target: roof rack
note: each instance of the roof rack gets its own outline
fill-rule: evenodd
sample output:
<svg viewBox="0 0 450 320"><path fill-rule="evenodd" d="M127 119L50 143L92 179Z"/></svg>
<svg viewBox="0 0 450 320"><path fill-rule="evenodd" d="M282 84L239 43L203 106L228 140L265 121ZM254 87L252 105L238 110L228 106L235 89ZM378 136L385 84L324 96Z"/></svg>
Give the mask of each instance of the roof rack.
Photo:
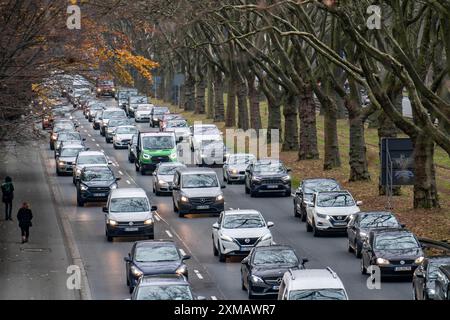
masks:
<svg viewBox="0 0 450 320"><path fill-rule="evenodd" d="M337 274L330 268L332 267L326 267L326 271L327 269L331 274L333 277L333 278L337 278Z"/></svg>

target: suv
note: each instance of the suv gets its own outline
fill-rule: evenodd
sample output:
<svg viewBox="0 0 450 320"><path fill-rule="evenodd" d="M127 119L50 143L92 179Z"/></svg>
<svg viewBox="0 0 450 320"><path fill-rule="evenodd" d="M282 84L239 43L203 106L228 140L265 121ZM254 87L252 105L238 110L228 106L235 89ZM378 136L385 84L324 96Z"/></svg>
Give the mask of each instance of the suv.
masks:
<svg viewBox="0 0 450 320"><path fill-rule="evenodd" d="M77 202L78 206L83 207L86 202L94 201L98 201L102 202L106 201L111 190L119 188L117 182L121 179L120 177L116 178L113 172L109 167L103 166L91 166L83 168L77 186Z"/></svg>
<svg viewBox="0 0 450 320"><path fill-rule="evenodd" d="M234 182L245 182L245 172L248 166L255 161L256 161L256 157L252 154L239 153L237 154L230 154L223 166L223 177L224 181L230 184Z"/></svg>
<svg viewBox="0 0 450 320"><path fill-rule="evenodd" d="M97 79L96 84L96 93L97 97L104 96L110 96L115 97L115 93L116 91L114 81L110 79Z"/></svg>
<svg viewBox="0 0 450 320"><path fill-rule="evenodd" d="M202 140L223 140L223 135L216 125L212 124L195 124L191 128L191 134L189 142L191 146L191 152L199 148Z"/></svg>
<svg viewBox="0 0 450 320"><path fill-rule="evenodd" d="M224 209L224 197L221 189L225 188L225 185L221 186L217 173L211 169L178 168L174 176L173 184L170 188L172 191L173 205L174 211L178 213L180 217L184 217L184 215L192 212L201 213L206 212L220 214Z"/></svg>
<svg viewBox="0 0 450 320"><path fill-rule="evenodd" d="M102 111L101 115L100 130L100 134L105 137L106 129L110 119L115 118L125 118L127 117L124 111L118 108L109 108Z"/></svg>
<svg viewBox="0 0 450 320"><path fill-rule="evenodd" d="M290 168L286 168L282 162L278 160L269 159L265 160L259 160L250 164L246 170L245 185L245 192L253 197L260 193L281 193L286 197L291 195L291 178L289 174L291 170Z"/></svg>
<svg viewBox="0 0 450 320"><path fill-rule="evenodd" d="M169 114L170 113L169 108L166 107L154 106L150 114L150 120L149 118L150 127L155 127L160 128L160 122L165 114Z"/></svg>
<svg viewBox="0 0 450 320"><path fill-rule="evenodd" d="M341 190L340 184L334 179L313 178L311 179L304 179L296 191L293 201L294 203L294 217L300 217L302 222L306 221L306 209L307 207L306 202L312 200L314 193L324 191L337 191Z"/></svg>
<svg viewBox="0 0 450 320"><path fill-rule="evenodd" d="M137 95L138 94L138 90L134 88L122 88L120 89L119 89L116 96L117 98L118 103L118 107L124 109L122 110L126 110L126 107L128 103L128 98L131 96Z"/></svg>
<svg viewBox="0 0 450 320"><path fill-rule="evenodd" d="M55 159L57 155L57 151L59 151L60 146L63 142L68 141L79 141L80 144L87 139L81 137L81 134L77 131L63 131L59 133L57 138L54 143L54 153Z"/></svg>
<svg viewBox="0 0 450 320"><path fill-rule="evenodd" d="M278 300L348 300L348 295L342 282L335 272L331 268L327 267L326 269L312 269L290 270L284 274L283 278L280 285L280 289L278 295Z"/></svg>
<svg viewBox="0 0 450 320"><path fill-rule="evenodd" d="M150 202L145 191L141 188L126 188L111 190L105 207L102 208L105 215L105 234L108 242L112 242L114 237L123 236L142 236L150 239L154 239L154 224L153 211L157 210L157 206L151 206Z"/></svg>
<svg viewBox="0 0 450 320"><path fill-rule="evenodd" d="M63 120L65 121L58 120L60 121L54 123L54 125L50 134L50 142L49 140L50 149L53 150L55 149L55 142L58 138L59 133L63 131L76 131L74 124L69 120Z"/></svg>
<svg viewBox="0 0 450 320"><path fill-rule="evenodd" d="M325 232L346 232L348 224L353 214L360 212L359 206L362 202L354 200L352 196L349 192L344 190L345 191L321 192L315 193L311 202L306 202L307 205L306 232L313 232L315 238Z"/></svg>
<svg viewBox="0 0 450 320"><path fill-rule="evenodd" d="M130 117L134 117L135 111L137 108L139 104L146 104L150 103L150 102L147 96L141 95L132 95L134 96L129 96L128 101L128 103L126 107L126 114Z"/></svg>
<svg viewBox="0 0 450 320"><path fill-rule="evenodd" d="M136 149L136 156L135 165L136 171L140 171L143 176L148 171L154 172L157 164L161 162L173 162L177 161L177 151L175 137L174 133L169 133L151 132L139 131Z"/></svg>
<svg viewBox="0 0 450 320"><path fill-rule="evenodd" d="M113 145L115 149L123 148L127 148L133 136L138 134L138 130L136 126L126 125L122 125L124 126L119 126L115 129L115 133L113 137Z"/></svg>
<svg viewBox="0 0 450 320"><path fill-rule="evenodd" d="M73 184L76 185L78 181L83 168L90 166L107 166L113 163L107 158L103 152L97 151L83 151L78 153L75 163L73 173Z"/></svg>
<svg viewBox="0 0 450 320"><path fill-rule="evenodd" d="M56 172L58 176L65 174L73 175L73 166L76 160L77 155L81 152L87 150L84 146L80 144L68 144L64 143L61 148L56 158Z"/></svg>

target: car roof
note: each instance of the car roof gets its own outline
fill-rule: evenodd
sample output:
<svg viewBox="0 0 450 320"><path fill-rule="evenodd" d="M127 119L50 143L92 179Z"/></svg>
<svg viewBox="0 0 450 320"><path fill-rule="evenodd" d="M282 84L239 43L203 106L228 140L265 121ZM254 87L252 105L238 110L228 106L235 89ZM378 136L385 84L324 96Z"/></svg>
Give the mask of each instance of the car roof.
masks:
<svg viewBox="0 0 450 320"><path fill-rule="evenodd" d="M226 215L231 215L248 214L256 214L261 215L261 212L258 211L253 209L234 209L232 210L225 210L224 213Z"/></svg>
<svg viewBox="0 0 450 320"><path fill-rule="evenodd" d="M136 241L135 244L136 247L149 247L158 245L159 246L163 244L168 245L176 246L176 244L173 240L167 239L160 239L156 240L148 240Z"/></svg>
<svg viewBox="0 0 450 320"><path fill-rule="evenodd" d="M341 280L334 271L330 267L325 269L309 269L291 270L286 273L285 276L288 280L288 286L289 290L296 290L319 289L344 289L344 286Z"/></svg>
<svg viewBox="0 0 450 320"><path fill-rule="evenodd" d="M163 132L151 131L147 131L141 130L143 131L140 131L141 136L170 136L175 137L175 136L174 132Z"/></svg>
<svg viewBox="0 0 450 320"><path fill-rule="evenodd" d="M186 167L186 165L180 162L161 162L160 164L159 162L159 167L169 166L170 167L175 166Z"/></svg>
<svg viewBox="0 0 450 320"><path fill-rule="evenodd" d="M412 235L415 236L414 233L408 230L404 229L393 229L385 228L387 229L383 229L377 230L379 229L373 230L370 233L373 237L383 235L389 234L394 235L406 234L407 233Z"/></svg>
<svg viewBox="0 0 450 320"><path fill-rule="evenodd" d="M252 249L256 251L261 251L266 250L264 251L271 250L280 250L289 249L295 252L294 248L289 245L271 245L267 246L257 246Z"/></svg>
<svg viewBox="0 0 450 320"><path fill-rule="evenodd" d="M139 282L139 286L164 285L185 285L190 287L190 285L184 276L180 275L173 274L166 274L168 275L164 275L144 276L142 277Z"/></svg>
<svg viewBox="0 0 450 320"><path fill-rule="evenodd" d="M79 149L85 148L81 143L75 144L77 143L65 144L63 143L61 146L62 149L76 148Z"/></svg>
<svg viewBox="0 0 450 320"><path fill-rule="evenodd" d="M121 188L117 189L113 189L111 192L111 198L120 198L125 197L123 198L130 197L147 197L147 195L144 189L140 188Z"/></svg>
<svg viewBox="0 0 450 320"><path fill-rule="evenodd" d="M177 171L181 173L179 174L188 174L205 173L212 173L217 174L216 171L210 168L204 168L186 167L179 167L181 168L177 168Z"/></svg>
<svg viewBox="0 0 450 320"><path fill-rule="evenodd" d="M101 155L105 156L105 154L103 152L99 151L83 151L78 154L80 155Z"/></svg>

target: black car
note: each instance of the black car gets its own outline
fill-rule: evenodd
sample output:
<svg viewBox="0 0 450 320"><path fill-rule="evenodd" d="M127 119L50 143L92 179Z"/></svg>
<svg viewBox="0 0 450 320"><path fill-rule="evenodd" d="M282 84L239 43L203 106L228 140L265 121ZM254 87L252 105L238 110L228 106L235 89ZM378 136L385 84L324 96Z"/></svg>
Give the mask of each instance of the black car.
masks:
<svg viewBox="0 0 450 320"><path fill-rule="evenodd" d="M436 292L436 280L438 280L439 270L440 267L446 265L450 265L450 256L432 256L424 259L424 260L415 271L413 275L413 279L412 283L413 287L413 296L415 300L434 300Z"/></svg>
<svg viewBox="0 0 450 320"><path fill-rule="evenodd" d="M400 229L404 227L404 225L400 224L394 214L390 212L380 211L376 211L372 212L360 212L352 215L351 219L347 226L348 244L348 252L354 252L357 258L361 258L361 252L363 243L367 238L370 232L371 231L379 229Z"/></svg>
<svg viewBox="0 0 450 320"><path fill-rule="evenodd" d="M341 190L340 184L334 179L313 178L311 179L304 179L296 191L293 201L294 201L294 217L300 217L302 222L306 221L306 209L307 205L306 202L311 202L313 197L314 193L318 192L329 191L337 191Z"/></svg>
<svg viewBox="0 0 450 320"><path fill-rule="evenodd" d="M102 202L107 201L110 191L118 187L117 183L121 178L116 178L112 170L106 166L87 166L82 169L80 176L80 178L77 183L77 202L78 206L83 206L87 202L94 202L98 201Z"/></svg>
<svg viewBox="0 0 450 320"><path fill-rule="evenodd" d="M393 277L408 276L412 276L416 268L422 263L424 256L420 243L413 233L405 229L391 230L387 230L371 231L368 238L364 241L362 249L361 270L361 274L367 274L369 267L375 266L379 267L380 275L385 277L388 276Z"/></svg>
<svg viewBox="0 0 450 320"><path fill-rule="evenodd" d="M170 113L169 109L170 108L157 106L153 108L150 114L150 119L149 124L150 122L150 127L160 127L160 122L163 116L164 115Z"/></svg>
<svg viewBox="0 0 450 320"><path fill-rule="evenodd" d="M447 265L441 266L438 271L437 277L435 281L435 288L436 292L434 298L436 300L450 300L450 266L448 263Z"/></svg>
<svg viewBox="0 0 450 320"><path fill-rule="evenodd" d="M140 277L152 275L171 274L176 274L188 277L187 265L183 262L191 257L188 255L182 255L174 242L169 240L152 240L150 241L139 241L135 242L128 256L124 258L126 265L126 274L127 284L131 293L136 285Z"/></svg>
<svg viewBox="0 0 450 320"><path fill-rule="evenodd" d="M280 284L282 280L284 273L290 269L304 269L304 264L309 260L305 259L299 259L294 249L289 246L281 245L275 245L271 246L258 246L252 249L248 256L241 261L241 282L242 290L247 290L249 300L258 296L271 296L276 297L278 293Z"/></svg>
<svg viewBox="0 0 450 320"><path fill-rule="evenodd" d="M291 178L289 174L291 169L285 167L281 161L269 159L267 160L260 160L250 164L246 170L245 185L245 192L253 197L261 193L281 193L285 196L291 196Z"/></svg>

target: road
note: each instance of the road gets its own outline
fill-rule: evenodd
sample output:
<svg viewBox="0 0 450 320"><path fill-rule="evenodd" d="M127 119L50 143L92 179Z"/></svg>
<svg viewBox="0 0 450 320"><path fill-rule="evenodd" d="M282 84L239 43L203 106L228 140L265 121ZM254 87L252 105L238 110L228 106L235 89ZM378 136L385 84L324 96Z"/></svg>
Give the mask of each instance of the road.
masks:
<svg viewBox="0 0 450 320"><path fill-rule="evenodd" d="M213 255L211 237L211 227L218 217L202 215L180 218L173 212L171 197L156 197L152 192L152 175L142 176L127 159L127 150L115 150L111 144L106 144L104 139L83 116L80 111L74 115L79 119L81 132L91 150L103 150L113 162L113 169L122 179L119 184L121 188L138 186L145 189L154 205L158 206L159 221L155 225L155 238L170 238L177 242L184 251L193 257L187 261L190 274L189 279L196 294L203 295L210 299L247 299L247 293L241 290L240 277L240 259L233 258L222 264ZM410 282L383 282L379 290L369 290L366 285L367 277L360 274L360 261L347 251L347 243L345 237L328 237L314 238L311 233L306 232L305 224L293 216L293 198L277 197L253 198L245 194L243 185L227 185L224 194L227 208L255 209L261 211L267 221L272 221L276 224L271 230L276 244L288 244L295 248L299 256L308 258L307 268L323 268L329 266L341 277L351 299L410 299L412 295ZM100 204L88 204L84 207L76 207L76 193L71 177L56 177L53 152L47 148L45 159L48 173L55 182L61 196L61 208L68 215L75 239L86 268L92 299L125 299L129 297L126 281L123 257L127 255L134 239L115 239L113 243L107 243L104 233L104 218ZM116 105L116 100L108 99L107 104L111 106ZM148 124L137 124L141 128L148 128ZM222 177L221 168L216 168L218 175Z"/></svg>

